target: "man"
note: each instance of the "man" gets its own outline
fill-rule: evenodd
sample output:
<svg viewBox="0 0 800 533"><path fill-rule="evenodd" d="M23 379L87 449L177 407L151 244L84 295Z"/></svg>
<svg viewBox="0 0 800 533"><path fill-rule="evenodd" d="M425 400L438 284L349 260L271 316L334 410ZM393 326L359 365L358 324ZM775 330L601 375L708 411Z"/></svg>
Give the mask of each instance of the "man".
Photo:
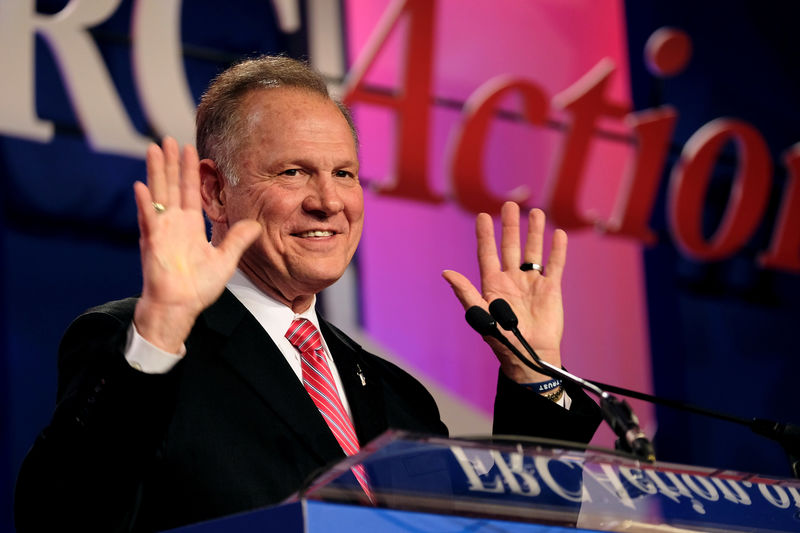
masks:
<svg viewBox="0 0 800 533"><path fill-rule="evenodd" d="M157 530L276 503L297 490L310 474L352 452L389 428L447 435L433 399L418 382L397 367L367 352L314 313L315 295L341 277L358 245L364 217L355 132L348 111L329 98L323 79L301 63L286 58L264 57L235 65L214 80L197 110L197 142L201 155L169 138L147 151L148 184L136 183L143 281L142 296L94 308L74 322L65 335L60 349L58 405L51 423L39 437L22 467L17 486L16 517L19 532L55 526L104 531ZM477 229L482 295L458 272L443 273L465 308L503 297L518 311L521 330L539 353L553 364L560 364L559 346L563 324L560 284L566 253L566 234L557 230L545 272L519 270L520 261L542 265L544 214L532 210L524 253L519 248L519 208L510 203L503 208L502 258L497 258L491 218L479 215ZM599 420L595 405L577 391L568 389L568 410L556 384L543 396L527 384L550 381L516 361L499 343L489 339L501 365L494 432L588 440ZM330 411L308 386L308 371L322 359ZM295 337L299 327L316 340L312 355ZM206 240L203 210L212 224L211 246Z"/></svg>

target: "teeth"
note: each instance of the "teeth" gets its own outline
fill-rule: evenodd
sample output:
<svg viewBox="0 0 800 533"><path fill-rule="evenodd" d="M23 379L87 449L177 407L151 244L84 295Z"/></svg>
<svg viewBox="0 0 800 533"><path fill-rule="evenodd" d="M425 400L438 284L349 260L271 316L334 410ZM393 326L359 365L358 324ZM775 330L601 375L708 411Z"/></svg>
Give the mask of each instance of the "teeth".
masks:
<svg viewBox="0 0 800 533"><path fill-rule="evenodd" d="M317 230L313 231L309 231L298 234L298 236L303 238L310 237L325 237L334 235L333 231L324 231Z"/></svg>

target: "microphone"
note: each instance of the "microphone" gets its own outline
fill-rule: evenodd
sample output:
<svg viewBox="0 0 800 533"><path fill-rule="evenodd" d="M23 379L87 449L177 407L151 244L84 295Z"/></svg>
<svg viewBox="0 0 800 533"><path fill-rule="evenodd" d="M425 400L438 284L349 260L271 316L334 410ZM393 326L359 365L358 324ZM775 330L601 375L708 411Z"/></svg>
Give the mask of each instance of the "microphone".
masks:
<svg viewBox="0 0 800 533"><path fill-rule="evenodd" d="M521 362L533 370L553 377L558 377L558 375L552 375L549 370L537 365L522 355L516 347L500 332L494 319L487 311L478 306L472 306L465 312L465 319L470 326L483 337L489 336L495 338L517 357Z"/></svg>
<svg viewBox="0 0 800 533"><path fill-rule="evenodd" d="M517 327L518 319L508 303L502 299L497 299L490 303L489 309L491 314L504 329L512 332L532 358L536 361L541 368L540 372L552 377L565 379L576 384L585 389L589 390L599 396L603 395L604 391L594 384L572 374L541 359L535 351L522 336Z"/></svg>
<svg viewBox="0 0 800 533"><path fill-rule="evenodd" d="M616 398L595 385L541 359L517 329L518 319L508 303L502 299L497 299L490 303L489 310L492 316L488 319L479 315L489 315L477 305L467 310L467 322L483 336L491 336L498 339L529 367L541 373L569 381L599 396L601 409L605 418L618 437L617 448L627 451L644 460L651 462L655 461L655 453L651 443L639 427L638 419L627 402ZM497 323L505 329L512 332L532 358L537 362L538 368L520 354L497 328Z"/></svg>

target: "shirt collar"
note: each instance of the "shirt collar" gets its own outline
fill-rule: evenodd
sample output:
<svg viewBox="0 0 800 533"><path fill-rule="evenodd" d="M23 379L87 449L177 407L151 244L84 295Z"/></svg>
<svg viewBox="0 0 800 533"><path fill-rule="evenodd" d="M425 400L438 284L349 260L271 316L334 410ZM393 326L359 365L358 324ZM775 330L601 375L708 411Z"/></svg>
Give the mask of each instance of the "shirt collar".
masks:
<svg viewBox="0 0 800 533"><path fill-rule="evenodd" d="M319 321L315 310L316 296L314 296L308 309L301 313L295 313L291 308L271 297L258 288L246 275L237 268L235 272L227 284L227 287L236 297L253 315L273 339L282 338L295 318L305 318L312 322L318 330L320 328Z"/></svg>

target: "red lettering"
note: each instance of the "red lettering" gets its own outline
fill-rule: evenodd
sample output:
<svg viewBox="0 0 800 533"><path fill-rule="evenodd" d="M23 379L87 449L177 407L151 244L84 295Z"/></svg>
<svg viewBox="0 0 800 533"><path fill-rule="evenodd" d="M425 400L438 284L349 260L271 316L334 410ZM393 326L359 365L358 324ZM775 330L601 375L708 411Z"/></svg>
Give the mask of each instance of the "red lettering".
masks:
<svg viewBox="0 0 800 533"><path fill-rule="evenodd" d="M726 119L717 119L701 127L688 141L671 175L668 212L674 239L686 254L702 260L719 260L734 254L752 235L766 206L771 180L772 164L765 141L758 131L748 124L741 121ZM712 172L721 150L729 140L735 140L739 153L738 167L725 212L718 228L708 242L702 234L702 211Z"/></svg>
<svg viewBox="0 0 800 533"><path fill-rule="evenodd" d="M760 263L766 267L796 272L800 272L800 143L788 149L782 158L787 169L787 181L784 191L783 199L773 234L772 242L768 251L759 258Z"/></svg>
<svg viewBox="0 0 800 533"><path fill-rule="evenodd" d="M629 115L628 120L635 133L637 141L636 158L631 170L624 179L619 197L608 223L604 226L604 230L611 234L633 237L647 244L655 244L656 236L648 226L673 131L678 116L673 108L666 106L661 108Z"/></svg>
<svg viewBox="0 0 800 533"><path fill-rule="evenodd" d="M615 69L612 61L603 59L582 78L557 96L555 102L571 113L573 117L560 153L557 157L557 171L548 181L544 194L544 205L552 221L564 229L575 229L591 225L593 222L579 212L576 204L590 145L598 119L603 116L621 119L628 113L629 109L627 105L606 100L606 91L609 80Z"/></svg>
<svg viewBox="0 0 800 533"><path fill-rule="evenodd" d="M377 189L383 193L429 203L441 202L442 198L431 191L427 181L428 172L429 132L432 77L432 60L434 20L436 3L428 0L397 0L387 11L358 61L350 72L345 83L344 100L347 104L363 103L387 107L395 112L396 124L395 175L391 184ZM406 19L406 49L401 86L397 92L388 93L372 91L364 87L363 79L390 34L404 15Z"/></svg>
<svg viewBox="0 0 800 533"><path fill-rule="evenodd" d="M542 124L547 117L548 99L543 90L532 82L502 77L490 80L474 93L466 103L464 109L464 118L460 130L456 130L454 139L455 149L453 154L451 174L456 201L466 210L474 213L485 212L492 214L499 214L501 206L507 198L523 204L528 200L530 195L526 192L515 196L511 195L501 198L496 196L485 186L486 180L484 173L484 155L487 135L498 104L509 93L518 93L522 102L524 119L533 124Z"/></svg>

